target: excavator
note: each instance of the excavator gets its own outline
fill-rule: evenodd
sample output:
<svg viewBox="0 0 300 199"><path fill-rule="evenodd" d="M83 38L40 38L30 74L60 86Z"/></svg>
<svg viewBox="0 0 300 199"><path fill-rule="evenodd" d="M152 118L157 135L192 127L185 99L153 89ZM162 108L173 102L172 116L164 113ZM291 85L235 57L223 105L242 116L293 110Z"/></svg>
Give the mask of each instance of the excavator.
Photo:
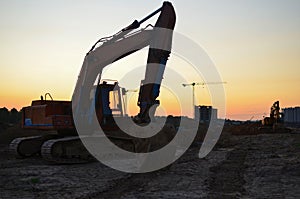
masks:
<svg viewBox="0 0 300 199"><path fill-rule="evenodd" d="M280 111L279 101L275 101L277 102L274 102L270 110L270 116L268 117L264 117L262 121L262 125L267 126L273 126L274 124L281 123L282 121L282 113Z"/></svg>
<svg viewBox="0 0 300 199"><path fill-rule="evenodd" d="M261 133L287 133L291 131L291 129L284 126L283 117L284 116L282 112L280 112L280 108L279 101L275 101L271 107L270 110L270 115L269 117L265 117L261 120L261 124L262 126L258 128L258 132Z"/></svg>
<svg viewBox="0 0 300 199"><path fill-rule="evenodd" d="M94 158L86 149L83 145L74 121L74 111L81 109L80 119L89 120L89 116L90 105L80 103L82 98L93 94L92 99L95 101L92 104L97 116L97 121L111 142L125 150L140 153L157 150L172 140L176 133L174 126L166 122L161 131L151 138L137 138L126 133L121 130L116 123L115 118L131 119L136 124L140 126L145 126L153 120L156 107L160 105L158 98L166 64L171 52L172 38L176 20L176 16L174 8L170 2L163 2L162 7L158 9L140 21L136 20L131 24L112 36L99 39L86 54L73 95L72 101L63 101L53 100L50 94L47 94L39 100L32 101L31 106L23 107L22 128L27 129L35 129L41 132L38 136L16 138L10 144L10 150L16 157L28 157L39 154L46 160L55 163L82 163L94 160ZM124 110L124 97L127 90L119 85L118 81L114 80L101 79L101 71L107 66L146 47L149 47L145 76L140 85L137 105L139 108L139 114L133 117L129 117ZM140 25L158 13L160 13L154 27L150 24L144 28L140 28ZM91 67L98 68L99 73L95 74L91 73L87 74L87 67ZM87 132L86 136L92 138L92 132ZM166 30L161 34L155 30ZM76 92L77 95L80 89L81 94L74 97ZM47 96L50 97L47 101Z"/></svg>

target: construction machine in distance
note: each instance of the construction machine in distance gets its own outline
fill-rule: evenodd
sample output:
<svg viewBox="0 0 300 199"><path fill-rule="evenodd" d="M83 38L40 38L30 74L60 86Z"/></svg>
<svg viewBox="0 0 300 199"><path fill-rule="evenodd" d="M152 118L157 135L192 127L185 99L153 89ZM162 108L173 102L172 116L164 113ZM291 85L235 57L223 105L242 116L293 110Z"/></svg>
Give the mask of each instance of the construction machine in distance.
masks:
<svg viewBox="0 0 300 199"><path fill-rule="evenodd" d="M137 125L147 125L150 121L155 112L155 108L159 105L158 97L165 67L169 56L171 52L172 32L174 29L176 18L175 10L170 2L164 2L162 7L140 21L135 20L132 24L110 37L106 37L98 40L88 53L86 54L79 78L83 76L88 61L92 58L97 60L97 64L102 68L135 52L149 46L148 58L145 75L145 79L141 81L138 100L139 112L137 116L131 118ZM37 136L16 138L10 144L10 150L15 156L26 157L40 154L46 160L57 163L79 163L88 162L94 159L83 145L74 125L73 112L72 105L76 107L80 99L69 101L46 100L46 96L32 102L31 106L23 108L22 128L40 130L41 135ZM88 87L95 90L94 102L94 106L98 122L108 138L116 145L126 150L140 153L156 150L169 142L174 136L176 132L174 127L170 124L166 124L161 131L151 138L136 138L121 131L114 119L116 117L128 117L125 113L123 100L126 90L120 87L117 81L101 79L101 74L95 74L98 78L97 84L95 79L82 78L88 83ZM141 24L160 12L160 14L154 26L149 25L144 28L137 30ZM160 28L170 30L168 34L163 38L156 38L153 33L156 28ZM160 41L164 42L163 46L169 46L169 49L158 49L154 46ZM56 133L49 134L48 131L55 131ZM161 146L156 140L162 141ZM83 93L83 95L88 95L91 93ZM84 117L90 117L87 113Z"/></svg>
<svg viewBox="0 0 300 199"><path fill-rule="evenodd" d="M261 133L271 133L269 132L278 133L286 133L291 131L291 129L284 127L283 116L284 116L282 112L280 112L280 108L279 101L275 101L277 102L274 102L270 109L270 115L269 117L265 117L261 120L261 124L262 126L258 128L258 131Z"/></svg>
<svg viewBox="0 0 300 199"><path fill-rule="evenodd" d="M275 101L277 102L274 102L270 110L270 116L268 117L264 117L262 121L262 125L267 126L273 126L273 125L278 123L282 123L282 119L283 113L280 112L280 110L279 101Z"/></svg>

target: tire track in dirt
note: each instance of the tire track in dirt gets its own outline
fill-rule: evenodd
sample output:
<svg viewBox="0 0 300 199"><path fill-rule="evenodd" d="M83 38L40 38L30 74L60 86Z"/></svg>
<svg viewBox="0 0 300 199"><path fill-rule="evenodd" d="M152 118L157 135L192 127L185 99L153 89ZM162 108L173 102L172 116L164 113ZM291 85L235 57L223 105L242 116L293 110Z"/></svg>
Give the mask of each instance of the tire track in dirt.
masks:
<svg viewBox="0 0 300 199"><path fill-rule="evenodd" d="M87 198L91 199L95 198L95 199L100 197L104 199L117 198L122 198L126 192L127 193L134 191L143 191L148 184L148 183L152 181L161 174L164 171L159 171L155 172L138 174L128 174L128 176L113 183L115 184L108 189L104 191L91 195Z"/></svg>
<svg viewBox="0 0 300 199"><path fill-rule="evenodd" d="M238 148L236 148L229 152L226 159L216 166L210 167L211 176L209 182L209 191L208 198L239 198L245 193L245 189L242 187L245 183L244 176L245 168L246 168L245 164L245 160L247 153L246 151Z"/></svg>

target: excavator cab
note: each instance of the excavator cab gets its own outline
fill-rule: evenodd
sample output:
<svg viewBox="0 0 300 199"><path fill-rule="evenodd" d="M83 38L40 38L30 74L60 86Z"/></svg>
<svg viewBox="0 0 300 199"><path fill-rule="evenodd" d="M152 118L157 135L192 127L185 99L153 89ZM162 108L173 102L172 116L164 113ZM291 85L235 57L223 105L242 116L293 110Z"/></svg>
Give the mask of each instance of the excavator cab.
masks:
<svg viewBox="0 0 300 199"><path fill-rule="evenodd" d="M117 125L115 124L114 117L124 117L126 114L124 108L124 101L125 89L120 87L117 81L111 80L102 80L102 83L97 85L96 87L95 96L95 108L97 116L98 121L101 127L105 130L112 130L117 129Z"/></svg>

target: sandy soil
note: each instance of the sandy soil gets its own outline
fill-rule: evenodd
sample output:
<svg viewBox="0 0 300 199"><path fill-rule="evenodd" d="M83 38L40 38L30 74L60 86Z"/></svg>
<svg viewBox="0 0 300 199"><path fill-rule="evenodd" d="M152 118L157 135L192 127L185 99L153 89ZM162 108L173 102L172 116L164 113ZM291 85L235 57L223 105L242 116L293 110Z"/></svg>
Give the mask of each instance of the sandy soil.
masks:
<svg viewBox="0 0 300 199"><path fill-rule="evenodd" d="M290 133L280 134L269 134L234 136L225 132L215 149L204 159L196 158L200 146L193 146L177 161L168 169L145 174L129 174L116 171L96 162L77 165L50 165L38 157L26 159L16 159L7 154L7 143L10 139L3 140L3 131L0 135L0 198L300 198L300 131L295 130Z"/></svg>

